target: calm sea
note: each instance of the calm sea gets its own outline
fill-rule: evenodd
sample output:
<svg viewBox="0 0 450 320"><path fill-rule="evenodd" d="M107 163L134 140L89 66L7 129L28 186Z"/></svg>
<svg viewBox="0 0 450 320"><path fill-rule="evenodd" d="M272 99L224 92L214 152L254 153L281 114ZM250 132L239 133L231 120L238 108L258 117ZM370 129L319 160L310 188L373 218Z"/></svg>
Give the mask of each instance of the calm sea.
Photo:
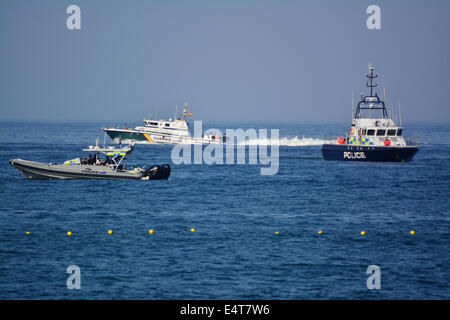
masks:
<svg viewBox="0 0 450 320"><path fill-rule="evenodd" d="M81 149L93 144L97 136L103 144L103 133L99 128L108 123L92 122L0 122L0 299L450 299L450 227L450 125L406 125L404 134L420 138L420 150L411 163L373 163L327 162L322 160L321 145L324 136L344 133L348 124L294 124L204 123L203 128L280 128L280 171L274 176L260 176L261 165L173 165L171 161L171 146L137 146L129 160L129 164L148 165L168 163L172 165L172 176L166 181L101 181L93 180L51 181L27 180L8 164L9 159L18 158L48 162L60 162L83 155ZM378 265L381 271L381 290L369 290L366 286L368 265ZM66 268L75 264L81 269L81 290L68 290ZM65 235L70 229L73 236Z"/></svg>

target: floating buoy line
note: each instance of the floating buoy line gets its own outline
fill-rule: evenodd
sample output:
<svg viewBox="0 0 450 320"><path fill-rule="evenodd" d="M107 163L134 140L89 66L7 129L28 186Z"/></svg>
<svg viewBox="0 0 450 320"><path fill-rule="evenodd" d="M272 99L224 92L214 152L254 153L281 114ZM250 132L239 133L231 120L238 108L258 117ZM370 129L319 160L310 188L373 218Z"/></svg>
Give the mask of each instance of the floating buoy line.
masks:
<svg viewBox="0 0 450 320"><path fill-rule="evenodd" d="M75 232L75 233L71 230L67 230L66 232L66 236L86 235L88 234L83 233L79 233ZM325 236L328 234L333 234L333 232L325 232L323 229L319 229L314 232L318 234L319 235ZM24 231L25 235L29 235L40 234L40 232ZM113 229L109 229L105 231L107 235L112 235L116 233ZM156 233L155 229L151 228L147 230L147 234L152 235ZM197 229L193 227L189 227L191 228L188 228L188 233L196 233ZM404 233L411 235L412 236L416 234L415 230L412 229ZM365 230L361 230L360 229L359 234L361 236L366 236L371 234L367 234ZM273 234L278 235L280 235L283 234L278 231L273 231ZM348 235L352 235L351 234L357 235L358 233L354 232L350 232L346 234ZM304 235L308 233L302 232L303 236ZM125 232L121 234L125 234L129 232ZM90 236L93 233L89 233Z"/></svg>

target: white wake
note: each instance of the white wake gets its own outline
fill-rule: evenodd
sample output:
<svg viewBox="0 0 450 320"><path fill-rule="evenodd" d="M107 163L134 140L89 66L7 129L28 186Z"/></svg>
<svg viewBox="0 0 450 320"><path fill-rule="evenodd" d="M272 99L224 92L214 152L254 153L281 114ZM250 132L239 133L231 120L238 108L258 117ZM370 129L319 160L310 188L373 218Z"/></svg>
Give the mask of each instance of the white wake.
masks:
<svg viewBox="0 0 450 320"><path fill-rule="evenodd" d="M248 139L245 141L239 143L238 145L244 145L248 146L253 145L268 145L291 146L319 146L332 141L322 139L306 137L300 137L296 136L293 138L286 138L288 137L281 138L277 141L273 141L270 139Z"/></svg>
<svg viewBox="0 0 450 320"><path fill-rule="evenodd" d="M302 146L321 146L325 143L331 143L335 140L329 140L307 137L300 137L296 136L292 138L284 137L281 138L277 141L273 141L270 139L247 139L244 141L240 142L236 145L243 146L268 145L268 146L272 145L285 146L295 147ZM133 142L137 144L156 144L154 143L150 143L147 141L138 141L123 139L125 140L120 141L116 138L117 139L113 140L117 144L121 142L122 144L129 143ZM189 144L196 144L194 143L186 143Z"/></svg>

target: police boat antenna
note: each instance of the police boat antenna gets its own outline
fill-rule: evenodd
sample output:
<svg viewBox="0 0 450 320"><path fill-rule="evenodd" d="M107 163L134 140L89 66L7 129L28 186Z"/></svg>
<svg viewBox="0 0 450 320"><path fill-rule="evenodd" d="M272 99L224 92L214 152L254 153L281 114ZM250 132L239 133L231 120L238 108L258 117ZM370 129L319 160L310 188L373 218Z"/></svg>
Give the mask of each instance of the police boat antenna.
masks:
<svg viewBox="0 0 450 320"><path fill-rule="evenodd" d="M352 118L354 114L354 89L352 89Z"/></svg>
<svg viewBox="0 0 450 320"><path fill-rule="evenodd" d="M377 87L377 84L374 84L373 81L374 79L378 77L378 76L373 74L374 67L370 64L369 65L369 75L365 76L370 80L367 81L366 86L370 88L370 96L373 97L373 88Z"/></svg>

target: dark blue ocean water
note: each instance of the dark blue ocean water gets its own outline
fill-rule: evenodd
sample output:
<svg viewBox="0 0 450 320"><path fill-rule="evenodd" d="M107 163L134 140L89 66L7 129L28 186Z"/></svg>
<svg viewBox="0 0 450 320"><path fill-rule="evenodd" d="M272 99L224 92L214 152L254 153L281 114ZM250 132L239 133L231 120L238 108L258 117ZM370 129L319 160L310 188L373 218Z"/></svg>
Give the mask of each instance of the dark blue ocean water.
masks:
<svg viewBox="0 0 450 320"><path fill-rule="evenodd" d="M19 158L49 162L59 162L79 156L83 147L94 144L96 136L103 142L102 123L20 122L0 122L0 299L449 299L450 213L450 125L406 125L405 134L420 137L420 150L411 163L374 163L326 162L322 160L319 139L328 134L343 134L348 124L274 124L204 123L204 127L233 128L280 128L280 137L298 146L280 146L280 170L276 176L261 176L259 165L172 165L172 175L168 181L49 181L27 180L8 164L8 159ZM129 162L140 165L171 163L171 146L137 146ZM381 269L381 290L368 290L366 285L368 265L378 265ZM66 286L68 265L78 265L81 270L81 290L69 290ZM114 229L114 235L107 235L108 229ZM155 230L154 235L147 234L150 228ZM65 235L68 230L73 232L72 236Z"/></svg>

